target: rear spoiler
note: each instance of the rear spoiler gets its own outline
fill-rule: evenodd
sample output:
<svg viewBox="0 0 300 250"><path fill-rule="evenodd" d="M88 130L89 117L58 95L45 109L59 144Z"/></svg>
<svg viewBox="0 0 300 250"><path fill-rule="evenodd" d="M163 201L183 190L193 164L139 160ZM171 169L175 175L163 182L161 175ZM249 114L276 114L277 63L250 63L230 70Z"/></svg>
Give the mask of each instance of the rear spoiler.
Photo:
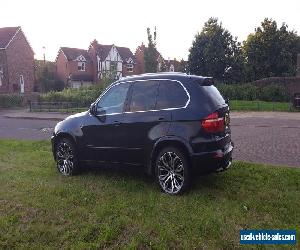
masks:
<svg viewBox="0 0 300 250"><path fill-rule="evenodd" d="M206 77L206 79L205 77L201 83L202 86L210 86L214 84L214 81L212 77Z"/></svg>
<svg viewBox="0 0 300 250"><path fill-rule="evenodd" d="M195 82L202 86L209 86L214 85L214 81L213 77L208 77L196 76L192 75L191 77L190 75L190 79L191 79Z"/></svg>

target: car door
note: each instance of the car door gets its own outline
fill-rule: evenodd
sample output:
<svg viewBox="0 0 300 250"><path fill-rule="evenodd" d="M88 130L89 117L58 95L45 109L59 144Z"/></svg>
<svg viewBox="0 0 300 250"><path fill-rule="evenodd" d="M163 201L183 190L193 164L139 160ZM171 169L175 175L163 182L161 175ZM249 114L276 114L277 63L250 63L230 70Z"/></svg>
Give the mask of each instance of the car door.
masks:
<svg viewBox="0 0 300 250"><path fill-rule="evenodd" d="M119 148L118 140L120 131L119 128L122 118L129 88L130 83L119 83L114 85L109 89L105 93L98 101L96 105L97 109L96 114L91 117L89 124L85 124L82 128L84 136L85 146L86 154L88 159L103 162L117 162L119 161L117 153Z"/></svg>
<svg viewBox="0 0 300 250"><path fill-rule="evenodd" d="M119 152L123 162L134 164L144 164L150 153L149 152L156 140L166 134L171 120L171 112L166 110L157 110L155 109L158 93L159 81L155 80L144 80L142 81L136 81L132 83L125 114L122 118L122 121L120 125L120 135L123 135L119 139L120 146L122 147L122 152Z"/></svg>

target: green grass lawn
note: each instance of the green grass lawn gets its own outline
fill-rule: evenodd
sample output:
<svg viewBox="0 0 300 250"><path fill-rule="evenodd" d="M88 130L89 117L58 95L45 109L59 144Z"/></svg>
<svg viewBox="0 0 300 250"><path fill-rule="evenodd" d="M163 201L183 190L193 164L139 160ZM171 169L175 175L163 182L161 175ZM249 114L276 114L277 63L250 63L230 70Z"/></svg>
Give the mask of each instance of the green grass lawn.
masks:
<svg viewBox="0 0 300 250"><path fill-rule="evenodd" d="M111 248L183 248L229 249L239 248L239 229L297 229L298 243L300 230L300 169L284 167L275 167L235 162L232 169L223 173L197 177L191 191L181 196L169 196L162 193L152 179L139 172L126 169L119 170L107 168L91 169L78 176L72 177L62 177L57 172L51 155L49 142L27 142L8 140L0 140L0 249L22 248L27 249L57 248L88 249ZM260 246L249 246L253 248L264 248Z"/></svg>
<svg viewBox="0 0 300 250"><path fill-rule="evenodd" d="M292 111L298 111L293 108L290 103L280 102L274 102L254 101L250 101L234 100L230 100L230 106L231 110L240 111L281 111L285 112Z"/></svg>

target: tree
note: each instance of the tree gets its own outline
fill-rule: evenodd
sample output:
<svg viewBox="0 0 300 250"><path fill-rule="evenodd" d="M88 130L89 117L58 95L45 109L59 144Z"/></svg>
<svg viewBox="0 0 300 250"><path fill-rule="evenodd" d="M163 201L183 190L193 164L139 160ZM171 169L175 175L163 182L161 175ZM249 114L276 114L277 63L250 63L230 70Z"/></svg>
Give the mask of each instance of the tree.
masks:
<svg viewBox="0 0 300 250"><path fill-rule="evenodd" d="M144 59L145 65L145 72L148 73L152 73L157 72L158 65L157 58L156 39L156 26L155 29L153 36L152 35L150 29L151 28L147 28L148 44L148 45L145 49Z"/></svg>
<svg viewBox="0 0 300 250"><path fill-rule="evenodd" d="M205 23L201 33L197 34L189 51L190 52L188 60L188 68L191 73L199 75L211 76L219 81L234 82L239 82L244 80L244 60L240 43L238 43L236 38L234 38L229 31L223 28L221 23L219 24L217 18L211 18Z"/></svg>
<svg viewBox="0 0 300 250"><path fill-rule="evenodd" d="M297 55L300 51L300 39L296 32L288 30L288 26L283 23L279 29L275 20L265 18L260 27L256 28L254 34L250 34L244 44L243 48L246 59L246 66L248 78L250 80L257 80L257 79L275 76L294 76L296 69L296 59Z"/></svg>
<svg viewBox="0 0 300 250"><path fill-rule="evenodd" d="M64 87L64 83L58 79L56 78L55 69L55 64L52 62L47 61L35 60L35 76L37 85L36 88L37 91L46 92L53 91L51 90L57 91L61 91Z"/></svg>
<svg viewBox="0 0 300 250"><path fill-rule="evenodd" d="M178 72L187 72L187 62L182 59L179 63Z"/></svg>

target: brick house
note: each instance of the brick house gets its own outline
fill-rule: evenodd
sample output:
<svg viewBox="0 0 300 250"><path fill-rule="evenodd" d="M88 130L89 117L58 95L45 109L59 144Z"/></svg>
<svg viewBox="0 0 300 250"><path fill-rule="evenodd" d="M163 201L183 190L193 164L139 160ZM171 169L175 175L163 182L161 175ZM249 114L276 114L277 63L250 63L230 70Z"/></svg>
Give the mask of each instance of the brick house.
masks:
<svg viewBox="0 0 300 250"><path fill-rule="evenodd" d="M161 71L172 72L178 72L185 71L186 66L186 62L182 60L183 61L177 61L176 59L172 60L168 59L169 60L165 60L161 54L157 51L156 50L157 66L157 72L163 72ZM138 74L146 73L145 72L145 64L144 60L146 47L142 42L142 45L138 46L136 50L135 55L137 63L137 68Z"/></svg>
<svg viewBox="0 0 300 250"><path fill-rule="evenodd" d="M0 28L0 93L30 93L33 91L35 78L34 75L34 52L20 27L6 27L4 28Z"/></svg>
<svg viewBox="0 0 300 250"><path fill-rule="evenodd" d="M135 54L136 60L137 60L137 64L138 74L146 73L145 72L145 63L144 58L145 60L145 54L146 46L142 43L141 45L137 47ZM156 50L157 66L157 72L163 71L163 68L165 68L165 62L161 54Z"/></svg>
<svg viewBox="0 0 300 250"><path fill-rule="evenodd" d="M77 88L81 86L85 86L93 83L100 83L103 78L108 77L112 77L118 80L120 77L137 74L136 60L129 48L112 45L101 45L95 39L89 46L88 50L64 47L60 48L56 61L56 65L57 77L64 82L67 87Z"/></svg>
<svg viewBox="0 0 300 250"><path fill-rule="evenodd" d="M82 49L73 48L61 47L57 56L56 61L56 71L58 79L64 82L66 87L78 88L81 86L87 86L92 84L93 80L93 66L92 61L87 51Z"/></svg>
<svg viewBox="0 0 300 250"><path fill-rule="evenodd" d="M186 72L187 70L187 61L184 61L183 59L180 61L176 60L176 58L172 59L174 60L167 59L169 60L165 60L166 70L166 71L171 72Z"/></svg>
<svg viewBox="0 0 300 250"><path fill-rule="evenodd" d="M141 45L137 47L135 54L135 55L137 62L137 69L139 74L144 73L145 73L145 67L144 58L145 50L146 46L142 43Z"/></svg>
<svg viewBox="0 0 300 250"><path fill-rule="evenodd" d="M130 49L125 47L120 47L113 44L111 45L105 45L99 44L95 39L90 45L88 51L89 54L93 63L93 70L94 82L100 82L104 77L109 76L118 79L124 76L126 76L138 74L136 59Z"/></svg>

